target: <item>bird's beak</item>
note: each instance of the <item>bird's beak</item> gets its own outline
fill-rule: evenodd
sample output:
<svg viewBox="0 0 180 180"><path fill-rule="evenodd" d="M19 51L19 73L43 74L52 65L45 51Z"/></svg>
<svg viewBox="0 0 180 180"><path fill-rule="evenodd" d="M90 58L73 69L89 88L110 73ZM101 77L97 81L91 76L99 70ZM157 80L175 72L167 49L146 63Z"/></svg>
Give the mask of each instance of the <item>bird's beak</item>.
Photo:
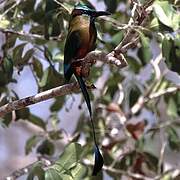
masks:
<svg viewBox="0 0 180 180"><path fill-rule="evenodd" d="M112 14L106 11L97 11L95 12L94 12L93 16L96 17L103 16L107 16Z"/></svg>

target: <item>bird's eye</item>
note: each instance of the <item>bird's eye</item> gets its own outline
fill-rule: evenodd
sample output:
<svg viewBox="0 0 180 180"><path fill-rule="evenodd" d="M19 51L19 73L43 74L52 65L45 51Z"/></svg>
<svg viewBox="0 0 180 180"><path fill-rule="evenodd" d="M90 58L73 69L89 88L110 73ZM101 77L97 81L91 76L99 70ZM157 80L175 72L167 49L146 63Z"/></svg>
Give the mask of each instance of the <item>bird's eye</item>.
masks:
<svg viewBox="0 0 180 180"><path fill-rule="evenodd" d="M83 14L90 16L91 16L91 12L86 10L83 10Z"/></svg>

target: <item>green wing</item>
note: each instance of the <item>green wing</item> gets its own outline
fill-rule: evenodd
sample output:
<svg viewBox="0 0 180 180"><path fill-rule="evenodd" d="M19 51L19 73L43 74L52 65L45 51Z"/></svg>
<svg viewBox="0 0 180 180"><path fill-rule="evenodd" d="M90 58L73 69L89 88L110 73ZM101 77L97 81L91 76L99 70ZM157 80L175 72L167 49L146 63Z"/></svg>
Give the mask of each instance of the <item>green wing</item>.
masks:
<svg viewBox="0 0 180 180"><path fill-rule="evenodd" d="M70 32L67 37L64 50L64 75L66 80L69 81L73 73L72 67L71 66L72 59L75 58L79 48L80 48L81 43L80 36L79 32L77 31L72 31L74 32Z"/></svg>

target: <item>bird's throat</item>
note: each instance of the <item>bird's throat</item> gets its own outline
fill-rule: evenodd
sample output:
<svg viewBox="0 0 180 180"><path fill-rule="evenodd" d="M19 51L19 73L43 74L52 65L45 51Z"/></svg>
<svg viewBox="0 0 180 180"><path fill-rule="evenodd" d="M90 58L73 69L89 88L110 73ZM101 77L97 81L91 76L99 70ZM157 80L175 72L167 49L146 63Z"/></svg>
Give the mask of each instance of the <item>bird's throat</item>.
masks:
<svg viewBox="0 0 180 180"><path fill-rule="evenodd" d="M70 23L69 27L73 29L73 31L77 29L77 30L83 28L89 28L91 21L90 22L90 17L86 15L80 15L82 16L77 16L73 18L70 22Z"/></svg>

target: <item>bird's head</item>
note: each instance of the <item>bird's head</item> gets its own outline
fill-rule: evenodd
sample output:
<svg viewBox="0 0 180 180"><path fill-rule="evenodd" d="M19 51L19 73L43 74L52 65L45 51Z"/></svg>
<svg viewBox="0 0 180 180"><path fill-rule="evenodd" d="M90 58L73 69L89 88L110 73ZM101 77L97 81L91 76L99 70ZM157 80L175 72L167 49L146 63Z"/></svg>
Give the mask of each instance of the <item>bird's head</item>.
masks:
<svg viewBox="0 0 180 180"><path fill-rule="evenodd" d="M72 12L72 16L87 15L93 18L95 18L101 16L105 16L110 15L110 13L106 11L97 11L91 7L87 5L81 3L77 3L79 4L76 4Z"/></svg>

